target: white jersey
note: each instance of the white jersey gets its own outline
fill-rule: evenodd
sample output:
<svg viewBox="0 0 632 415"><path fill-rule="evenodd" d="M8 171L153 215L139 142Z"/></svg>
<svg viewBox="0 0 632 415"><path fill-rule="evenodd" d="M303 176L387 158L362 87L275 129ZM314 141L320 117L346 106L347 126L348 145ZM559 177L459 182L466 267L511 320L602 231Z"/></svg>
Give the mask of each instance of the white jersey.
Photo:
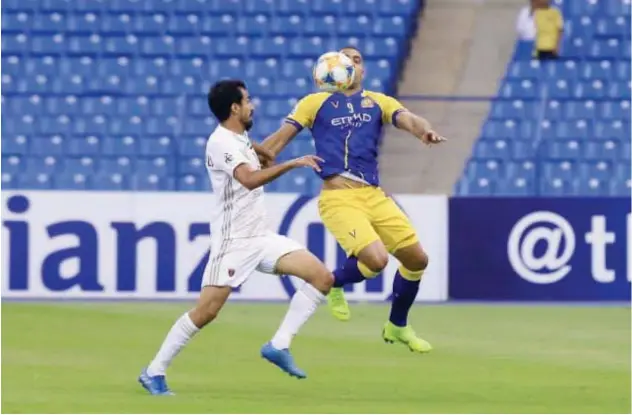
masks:
<svg viewBox="0 0 632 415"><path fill-rule="evenodd" d="M209 137L206 146L206 168L215 194L210 223L212 240L228 240L242 238L250 238L265 235L268 231L266 227L266 215L263 186L250 191L234 178L234 170L240 165L246 163L256 170L261 168L258 158L247 135L240 135L219 125Z"/></svg>

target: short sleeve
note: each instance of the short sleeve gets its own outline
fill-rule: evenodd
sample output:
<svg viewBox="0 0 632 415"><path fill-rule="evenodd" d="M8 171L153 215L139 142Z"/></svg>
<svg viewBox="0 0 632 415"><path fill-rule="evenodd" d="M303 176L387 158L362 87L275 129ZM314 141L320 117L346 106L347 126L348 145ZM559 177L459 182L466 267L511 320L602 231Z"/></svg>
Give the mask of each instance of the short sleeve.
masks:
<svg viewBox="0 0 632 415"><path fill-rule="evenodd" d="M379 93L374 93L370 95L378 104L382 111L382 122L385 124L391 123L390 124L396 125L396 121L398 114L407 110L399 101L392 97Z"/></svg>
<svg viewBox="0 0 632 415"><path fill-rule="evenodd" d="M206 151L206 164L209 169L214 170L224 171L232 177L234 175L234 171L240 164L249 163L249 161L241 150L237 142L229 138L220 139L209 141Z"/></svg>
<svg viewBox="0 0 632 415"><path fill-rule="evenodd" d="M324 93L318 93L312 94L306 96L298 102L290 114L286 117L285 122L294 126L299 130L312 127L317 114L324 101L330 94Z"/></svg>
<svg viewBox="0 0 632 415"><path fill-rule="evenodd" d="M563 16L562 15L559 9L556 8L555 11L555 17L556 25L559 30L562 30L564 26Z"/></svg>

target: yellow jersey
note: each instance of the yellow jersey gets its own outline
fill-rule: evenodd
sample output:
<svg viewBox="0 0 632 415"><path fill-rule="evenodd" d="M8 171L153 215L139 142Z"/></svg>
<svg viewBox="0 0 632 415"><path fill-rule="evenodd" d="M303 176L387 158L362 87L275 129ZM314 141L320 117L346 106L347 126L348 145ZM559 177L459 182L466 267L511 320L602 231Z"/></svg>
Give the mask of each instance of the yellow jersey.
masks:
<svg viewBox="0 0 632 415"><path fill-rule="evenodd" d="M563 28L563 18L560 10L554 7L550 7L546 9L536 9L534 12L534 19L536 30L536 37L535 46L537 51L552 51L556 50L558 44L558 40L561 35L560 32Z"/></svg>

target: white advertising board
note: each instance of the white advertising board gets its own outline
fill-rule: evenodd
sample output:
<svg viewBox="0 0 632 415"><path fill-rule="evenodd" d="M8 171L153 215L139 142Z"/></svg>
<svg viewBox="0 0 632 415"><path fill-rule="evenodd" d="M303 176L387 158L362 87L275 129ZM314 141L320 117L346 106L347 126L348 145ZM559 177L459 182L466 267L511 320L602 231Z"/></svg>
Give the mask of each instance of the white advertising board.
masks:
<svg viewBox="0 0 632 415"><path fill-rule="evenodd" d="M2 297L26 299L194 299L199 291L201 276L209 250L208 206L214 195L205 193L66 192L8 192L2 192ZM402 195L394 197L410 217L431 260L417 300L441 301L447 299L447 199L442 196L423 196ZM319 256L331 270L344 261L344 253L339 250L333 238L324 228L318 216L317 199L291 194L266 194L269 228L297 240ZM233 299L254 300L287 300L294 290L293 278L255 274L233 295ZM355 285L348 295L349 300L383 301L389 298L397 262L393 257L382 277Z"/></svg>

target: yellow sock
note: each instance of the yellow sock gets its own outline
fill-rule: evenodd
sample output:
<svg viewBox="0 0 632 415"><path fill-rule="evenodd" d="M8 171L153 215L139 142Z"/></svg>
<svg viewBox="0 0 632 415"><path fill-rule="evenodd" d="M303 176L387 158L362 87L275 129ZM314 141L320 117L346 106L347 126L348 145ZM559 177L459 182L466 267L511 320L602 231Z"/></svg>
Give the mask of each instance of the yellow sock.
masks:
<svg viewBox="0 0 632 415"><path fill-rule="evenodd" d="M369 279L373 278L379 274L379 272L376 272L372 270L362 263L363 262L357 261L358 268L361 273L365 278Z"/></svg>
<svg viewBox="0 0 632 415"><path fill-rule="evenodd" d="M401 265L398 269L399 272L402 277L407 280L412 281L420 281L422 278L424 271L425 270L412 271L405 268L405 267Z"/></svg>

